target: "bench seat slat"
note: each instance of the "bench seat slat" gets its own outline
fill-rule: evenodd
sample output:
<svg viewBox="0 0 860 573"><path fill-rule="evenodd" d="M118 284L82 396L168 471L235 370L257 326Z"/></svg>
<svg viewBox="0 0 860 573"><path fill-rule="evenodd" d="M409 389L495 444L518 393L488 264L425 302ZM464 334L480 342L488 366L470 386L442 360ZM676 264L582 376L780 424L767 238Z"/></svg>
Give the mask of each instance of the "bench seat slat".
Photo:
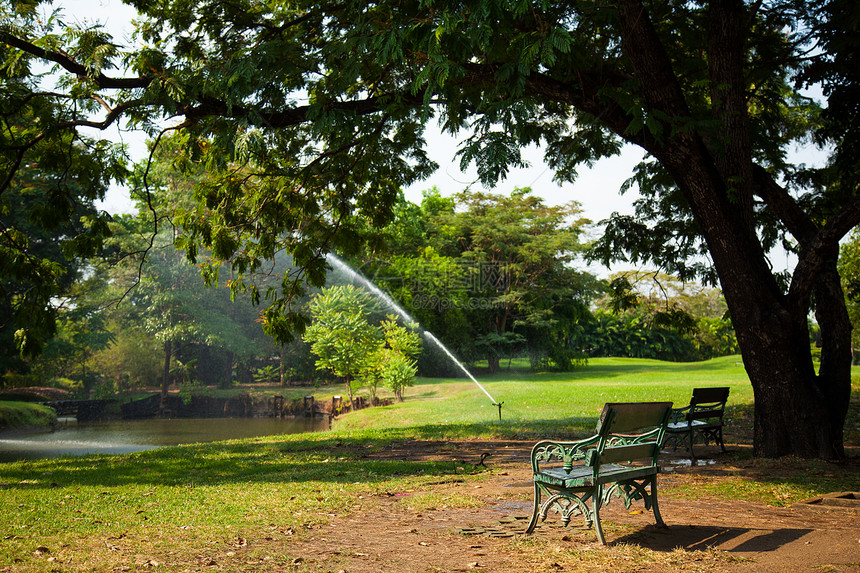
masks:
<svg viewBox="0 0 860 573"><path fill-rule="evenodd" d="M574 468L569 474L562 468L552 468L544 470L534 475L534 481L552 486L556 486L568 489L587 487L592 487L599 484L615 482L621 475L625 479L636 479L658 473L659 469L657 466L647 466L639 467L614 464L601 465L597 480L594 479L592 468L587 466L581 466Z"/></svg>
<svg viewBox="0 0 860 573"><path fill-rule="evenodd" d="M691 422L675 422L667 424L667 431L680 430L684 431L689 429L691 425L695 429L703 429L707 427L719 427L722 425L718 423L711 423L699 420L695 420Z"/></svg>

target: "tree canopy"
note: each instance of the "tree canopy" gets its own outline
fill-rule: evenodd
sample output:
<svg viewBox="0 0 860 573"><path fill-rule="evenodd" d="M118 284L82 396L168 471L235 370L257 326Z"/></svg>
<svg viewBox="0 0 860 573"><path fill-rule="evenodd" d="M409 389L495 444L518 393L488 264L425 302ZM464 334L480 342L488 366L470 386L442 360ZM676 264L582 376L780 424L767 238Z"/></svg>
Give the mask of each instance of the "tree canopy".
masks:
<svg viewBox="0 0 860 573"><path fill-rule="evenodd" d="M461 161L475 164L483 182L491 186L522 160L521 147L539 143L558 180L574 181L578 168L633 143L647 153L631 179L644 195L635 218L614 217L595 254L606 261L621 257L652 262L682 279L698 274L721 283L755 394L755 453L841 458L843 429L850 392L850 327L836 266L839 240L860 221L860 197L857 192L857 13L852 0L713 0L700 2L463 0L299 2L130 0L140 15L135 43L128 47L96 26L72 24L46 2L23 0L0 6L0 115L0 194L6 195L27 165L56 173L56 187L74 203L75 161L62 148L85 149L102 168L99 176L122 178L121 158L79 136L80 127L103 128L124 120L158 138L165 129L183 132L188 160L205 168L206 178L194 187L195 206L183 221L190 256L203 246L241 275L282 249L292 253L303 275L286 277L266 316L271 330L283 337L306 322L287 305L305 279L321 285L326 267L323 251L357 252L364 228L389 222L399 188L427 175L433 167L424 150L423 128L433 118L450 132L464 132ZM811 170L789 163L787 149L811 138L831 148L833 160L825 169ZM766 252L779 241L797 253L798 263L788 277L772 271ZM816 372L808 343L807 314L812 307L821 328L821 363ZM800 87L818 85L827 99L824 110L803 95Z"/></svg>
<svg viewBox="0 0 860 573"><path fill-rule="evenodd" d="M419 323L456 349L457 355L466 359L485 358L491 373L497 371L501 358L528 353L534 366L549 366L569 371L575 359L566 342L571 324L586 314L594 277L575 270L571 264L587 248L582 240L587 224L577 203L549 206L529 188L516 188L509 194L467 190L445 199L436 188L425 192L420 206L403 201L396 204L394 221L381 231L386 245L385 253L371 252L358 261L363 272L388 289Z"/></svg>

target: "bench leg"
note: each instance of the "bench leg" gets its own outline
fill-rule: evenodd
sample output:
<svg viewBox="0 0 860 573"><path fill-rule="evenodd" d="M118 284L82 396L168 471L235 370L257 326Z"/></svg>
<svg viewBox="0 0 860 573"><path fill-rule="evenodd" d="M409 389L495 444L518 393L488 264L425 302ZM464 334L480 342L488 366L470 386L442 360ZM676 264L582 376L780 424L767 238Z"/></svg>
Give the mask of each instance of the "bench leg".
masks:
<svg viewBox="0 0 860 573"><path fill-rule="evenodd" d="M650 501L657 525L661 527L667 527L663 520L659 509L657 489L657 476L655 475L651 477L650 486Z"/></svg>
<svg viewBox="0 0 860 573"><path fill-rule="evenodd" d="M691 462L691 466L695 466L697 461L695 456L693 446L694 448L694 432L692 428L691 428L688 435L688 448L690 455Z"/></svg>
<svg viewBox="0 0 860 573"><path fill-rule="evenodd" d="M601 524L599 512L603 501L603 495L602 486L599 485L595 487L592 497L592 507L591 516L597 537L601 544L605 545L606 543Z"/></svg>
<svg viewBox="0 0 860 573"><path fill-rule="evenodd" d="M534 507L532 515L526 529L525 534L531 534L533 531L537 523L541 501L541 491L539 486L536 481L534 484Z"/></svg>

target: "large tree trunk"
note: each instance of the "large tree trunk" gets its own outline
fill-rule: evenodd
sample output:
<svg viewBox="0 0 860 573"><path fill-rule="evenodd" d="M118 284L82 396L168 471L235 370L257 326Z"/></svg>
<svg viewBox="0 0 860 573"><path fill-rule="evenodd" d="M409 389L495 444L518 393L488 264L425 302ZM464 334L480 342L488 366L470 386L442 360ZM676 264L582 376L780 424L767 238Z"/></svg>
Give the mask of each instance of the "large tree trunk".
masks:
<svg viewBox="0 0 860 573"><path fill-rule="evenodd" d="M850 370L850 352L845 357L829 358L822 365L822 375L816 376L811 356L809 334L805 315L794 316L780 308L766 309L752 305L736 304L732 314L745 366L754 390L755 404L754 427L754 452L757 457L775 457L793 455L809 458L839 459L844 456L842 431L848 402L848 393L839 389L850 390L850 375L840 363L846 364ZM746 307L738 312L737 306Z"/></svg>
<svg viewBox="0 0 860 573"><path fill-rule="evenodd" d="M755 397L754 432L754 452L759 457L776 457L791 455L807 458L839 459L843 457L843 429L850 392L850 327L836 268L836 256L820 261L813 272L807 265L798 265L792 283L808 280L814 287L814 297L823 343L821 374L816 374L812 358L808 320L812 290L807 295L793 287L786 295L769 268L756 236L743 212L725 190L726 185L706 169L697 170L694 162L687 161L685 173L677 176L682 185L687 184L692 207L701 223L723 290ZM708 181L713 186L710 192L702 192Z"/></svg>
<svg viewBox="0 0 860 573"><path fill-rule="evenodd" d="M233 374L234 352L227 350L223 352L225 356L224 364L219 381L219 387L225 389L230 388L234 385Z"/></svg>
<svg viewBox="0 0 860 573"><path fill-rule="evenodd" d="M840 234L834 229L826 233L803 212L786 192L756 170L751 149L748 104L744 76L744 23L750 16L742 0L725 0L709 3L707 32L709 85L713 117L718 123L719 129L677 130L669 122L664 133L675 132L665 140L645 134L636 142L652 154L670 172L687 201L705 239L724 292L755 397L755 454L766 457L790 455L831 459L843 457L842 432L850 391L850 328L835 267ZM647 108L686 122L692 116L670 60L640 0L623 0L618 4L623 48L632 65ZM768 264L755 227L754 198L757 192L801 246L800 258L787 295L779 285ZM811 356L807 319L813 292L823 336L823 350L820 375L816 375Z"/></svg>
<svg viewBox="0 0 860 573"><path fill-rule="evenodd" d="M743 211L725 190L726 185L714 171L687 157L676 175L701 223L723 290L755 397L754 448L756 456L773 457L792 455L808 458L839 459L844 456L843 429L850 393L850 326L836 268L836 253L812 267L798 264L792 283L800 283L807 279L814 288L816 313L822 333L823 348L820 374L816 374L812 358L807 318L813 289L806 295L794 288L785 295L768 267L760 245Z"/></svg>
<svg viewBox="0 0 860 573"><path fill-rule="evenodd" d="M284 346L280 344L279 349L279 384L282 388L287 386L287 381L285 375L286 368L285 365L285 353Z"/></svg>

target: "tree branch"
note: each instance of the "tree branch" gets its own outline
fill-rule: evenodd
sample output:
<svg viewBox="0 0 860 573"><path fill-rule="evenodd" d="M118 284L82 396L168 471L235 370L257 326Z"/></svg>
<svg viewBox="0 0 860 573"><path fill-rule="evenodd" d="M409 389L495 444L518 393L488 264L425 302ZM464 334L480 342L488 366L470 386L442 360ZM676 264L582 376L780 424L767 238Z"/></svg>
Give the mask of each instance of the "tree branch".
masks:
<svg viewBox="0 0 860 573"><path fill-rule="evenodd" d="M563 82L537 72L532 72L526 80L527 90L554 102L563 103L590 114L606 123L615 134L633 144L645 147L646 141L642 132L629 133L627 129L632 119L617 103L608 103L599 96L600 92L608 87L617 87L630 80L630 77L613 69L594 69L577 72L576 83ZM466 80L469 85L485 84L490 85L497 82L493 66L489 64L466 63L462 66L469 72Z"/></svg>
<svg viewBox="0 0 860 573"><path fill-rule="evenodd" d="M839 241L860 222L860 196L856 196L830 219L807 243L801 245L798 264L795 268L789 290L789 304L797 307L807 304L813 289L825 264L837 258L839 253ZM807 311L804 307L798 310Z"/></svg>
<svg viewBox="0 0 860 573"><path fill-rule="evenodd" d="M762 167L758 165L753 165L753 172L754 191L775 214L797 241L802 244L811 240L819 230L810 218L782 186L776 183L771 175Z"/></svg>
<svg viewBox="0 0 860 573"><path fill-rule="evenodd" d="M101 89L122 89L145 88L152 82L153 78L144 76L135 78L115 78L107 76L100 72L95 76L90 75L91 69L77 62L68 55L43 49L25 40L16 37L5 31L0 30L0 41L39 58L55 62L68 71L80 77L87 77L93 80Z"/></svg>
<svg viewBox="0 0 860 573"><path fill-rule="evenodd" d="M227 102L211 97L204 97L196 104L185 106L179 109L179 115L186 116L186 123L190 124L206 117L214 116L227 118L252 120L255 116L260 118L260 122L251 122L259 127L280 128L298 125L307 121L310 112L321 107L328 111L335 110L352 112L358 114L366 114L383 111L388 104L396 99L415 105L423 105L423 98L408 92L393 92L360 100L336 101L316 106L306 105L279 112L253 111L246 107L235 105L228 106Z"/></svg>
<svg viewBox="0 0 860 573"><path fill-rule="evenodd" d="M6 176L0 184L0 195L8 188L22 161L27 151L52 134L77 127L89 127L101 130L105 130L117 120L123 113L139 104L140 100L133 100L117 106L100 122L87 120L79 120L63 122L58 124L50 129L41 132L26 142L18 146L9 146L9 149L17 149L17 154L16 158L12 163L11 168L7 171Z"/></svg>

